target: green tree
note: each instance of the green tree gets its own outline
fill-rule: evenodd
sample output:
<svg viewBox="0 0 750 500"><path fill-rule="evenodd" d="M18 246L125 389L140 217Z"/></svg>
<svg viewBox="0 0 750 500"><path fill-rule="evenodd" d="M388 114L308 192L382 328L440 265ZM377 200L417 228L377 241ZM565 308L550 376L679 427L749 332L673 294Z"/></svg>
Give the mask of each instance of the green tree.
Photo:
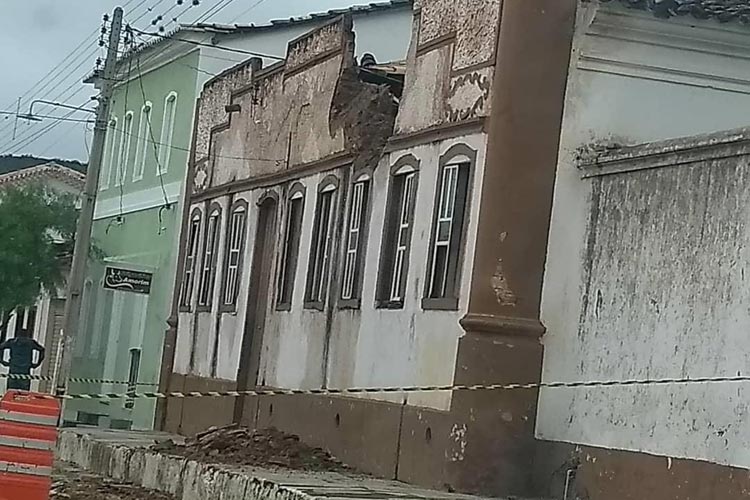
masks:
<svg viewBox="0 0 750 500"><path fill-rule="evenodd" d="M41 291L53 293L65 283L67 266L73 251L77 217L76 200L72 195L58 193L39 185L3 189L0 193L0 340L6 336L6 326L13 309L34 305Z"/></svg>

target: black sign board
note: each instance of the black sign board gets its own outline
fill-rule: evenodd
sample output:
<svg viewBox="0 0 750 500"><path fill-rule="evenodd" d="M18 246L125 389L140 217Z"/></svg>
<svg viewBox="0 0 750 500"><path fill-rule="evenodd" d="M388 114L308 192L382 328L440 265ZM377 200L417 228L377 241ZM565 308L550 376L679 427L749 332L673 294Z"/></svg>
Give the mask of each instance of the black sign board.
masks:
<svg viewBox="0 0 750 500"><path fill-rule="evenodd" d="M111 267L107 267L105 271L104 284L104 288L119 291L143 294L149 294L150 292L153 274L149 273Z"/></svg>

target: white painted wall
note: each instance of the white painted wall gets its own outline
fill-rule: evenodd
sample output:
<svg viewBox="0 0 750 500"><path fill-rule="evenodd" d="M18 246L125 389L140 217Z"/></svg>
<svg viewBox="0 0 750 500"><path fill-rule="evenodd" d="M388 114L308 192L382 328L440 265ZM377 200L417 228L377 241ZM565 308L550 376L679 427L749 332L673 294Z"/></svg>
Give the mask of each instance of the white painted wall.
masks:
<svg viewBox="0 0 750 500"><path fill-rule="evenodd" d="M324 361L326 313L302 309L303 305L318 185L329 172L312 175L300 180L307 188L302 239L300 245L292 309L288 311L275 311L278 253L281 247L281 233L277 239L268 313L263 343L259 379L262 384L287 388L345 387L450 384L453 380L458 340L463 332L458 322L467 310L477 224L479 193L483 177L485 134L476 134L386 154L373 177L372 204L361 311L335 310L330 343L330 353L327 368ZM421 307L429 246L439 158L455 144L465 144L478 152L471 188L474 194L468 215L459 307L458 311L423 311ZM375 293L390 166L405 154L412 154L421 160L416 211L405 306L402 310L375 309ZM250 213L239 301L236 313L222 313L216 377L235 381L244 329L252 255L257 223L257 201L267 190L263 188L238 195L249 201ZM210 377L218 299L216 295L212 313L180 313L175 372ZM407 397L409 404L447 409L450 403L450 394L423 393ZM196 317L199 321L195 365L192 371L189 364L193 323ZM223 273L225 244L221 244L218 275ZM338 196L347 189L341 168ZM398 401L403 400L403 395L373 396ZM274 188L283 200L283 190L280 186ZM227 197L220 201L226 206Z"/></svg>
<svg viewBox="0 0 750 500"><path fill-rule="evenodd" d="M745 342L747 329L722 312L728 306L720 301L688 301L677 277L667 272L659 284L675 293L668 311L656 320L644 309L650 284L666 261L644 259L636 263L623 253L621 262L630 263L629 272L643 278L633 291L635 305L603 324L583 317L584 265L593 180L584 180L575 166L576 149L593 141L632 144L746 126L750 95L750 32L742 26L690 19L658 20L647 14L611 6L597 12L600 4L582 4L579 13L566 101L542 303L542 320L546 328L543 380L561 381L656 377L734 375L747 369ZM739 386L580 389L542 389L536 430L538 438L750 466L743 393ZM611 265L593 269L592 276L607 294L627 282L618 281L614 255ZM676 258L683 243L680 236L661 250ZM714 319L711 327L697 319L687 320L692 315ZM661 210L656 204L642 207L644 211ZM674 222L684 224L680 213L673 213ZM708 246L706 257L722 250ZM624 233L609 238L643 237ZM724 442L728 431L735 440ZM685 190L701 188L683 184Z"/></svg>

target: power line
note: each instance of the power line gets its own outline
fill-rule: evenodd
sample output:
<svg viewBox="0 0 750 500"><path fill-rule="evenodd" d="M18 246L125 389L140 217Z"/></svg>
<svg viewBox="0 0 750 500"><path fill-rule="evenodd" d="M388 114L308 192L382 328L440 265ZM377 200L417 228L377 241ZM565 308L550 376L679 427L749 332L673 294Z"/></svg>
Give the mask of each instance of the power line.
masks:
<svg viewBox="0 0 750 500"><path fill-rule="evenodd" d="M8 151L12 154L17 153L21 149L33 143L40 138L47 134L52 130L64 122L60 119L58 119L46 126L42 129L22 139L20 144L16 144ZM61 118L67 118L76 112L72 110Z"/></svg>
<svg viewBox="0 0 750 500"><path fill-rule="evenodd" d="M251 11L253 10L263 3L264 3L265 0L258 0L257 2L231 20L230 23L234 22L241 17L247 14Z"/></svg>
<svg viewBox="0 0 750 500"><path fill-rule="evenodd" d="M157 166L157 176L159 179L161 189L164 200L164 206L170 206L167 193L164 185L163 174L164 171L161 164L159 156L159 152L155 146L152 148ZM138 54L136 58L138 77L138 82L142 97L144 103L148 102L143 83L143 74L140 65L140 54ZM151 112L146 115L148 123L149 134L153 144L157 144L154 134L151 119ZM164 126L162 126L162 130L164 130ZM167 118L165 112L165 119Z"/></svg>
<svg viewBox="0 0 750 500"><path fill-rule="evenodd" d="M140 34L164 39L173 40L177 42L186 43L198 46L202 46L212 48L218 50L259 57L280 61L284 61L286 58L252 51L248 51L241 49L226 47L196 41L192 40L178 39L172 37L140 30L133 27L133 31L134 31Z"/></svg>
<svg viewBox="0 0 750 500"><path fill-rule="evenodd" d="M84 90L85 90L85 87L74 89L75 84L71 84L66 90L74 90L63 97L63 93L64 91L56 95L52 100L67 101L74 98ZM0 148L0 149L12 147L11 145L16 141L13 140L6 140ZM36 124L32 123L28 130L31 134ZM16 138L16 140L23 140L24 137L20 138Z"/></svg>
<svg viewBox="0 0 750 500"><path fill-rule="evenodd" d="M64 84L66 80L74 74L80 67L84 65L89 58L94 56L97 52L96 43L96 39L90 39L100 32L100 28L97 28L85 38L62 60L21 96L22 99L35 92L38 94L46 89L46 94L42 97L47 96ZM79 84L81 80L88 75L84 73L83 77L77 77L65 90L61 91L55 99L73 87ZM149 0L140 0L129 12L134 12ZM7 130L10 124L6 124L0 127L0 133ZM130 0L124 4L125 9L137 0ZM159 0L155 7L159 4L165 0ZM145 13L138 17L139 20ZM55 82L56 82L52 87L48 87ZM38 88L41 83L45 84ZM85 42L90 41L87 46ZM88 46L89 50L83 48Z"/></svg>
<svg viewBox="0 0 750 500"><path fill-rule="evenodd" d="M210 157L213 158L238 160L271 162L279 164L282 164L287 160L283 159L277 159L254 157L235 156L227 155L221 155L211 154ZM152 133L150 138L155 145L169 148L171 149L191 153L190 149L161 142L156 141ZM150 136L141 136L136 133L132 134L129 135L134 139L148 139ZM113 127L112 130L117 131L121 133L125 133L123 129Z"/></svg>
<svg viewBox="0 0 750 500"><path fill-rule="evenodd" d="M156 4L155 4L151 7L147 7L146 11L145 11L139 16L132 20L133 24L134 23L145 17L166 0L158 0ZM146 2L148 0L144 0L139 6ZM132 11L127 13L131 15Z"/></svg>
<svg viewBox="0 0 750 500"><path fill-rule="evenodd" d="M203 22L213 16L217 11L217 9L223 9L222 4L229 2L230 4L232 0L220 0L219 2L207 11L200 17L194 22L198 23Z"/></svg>

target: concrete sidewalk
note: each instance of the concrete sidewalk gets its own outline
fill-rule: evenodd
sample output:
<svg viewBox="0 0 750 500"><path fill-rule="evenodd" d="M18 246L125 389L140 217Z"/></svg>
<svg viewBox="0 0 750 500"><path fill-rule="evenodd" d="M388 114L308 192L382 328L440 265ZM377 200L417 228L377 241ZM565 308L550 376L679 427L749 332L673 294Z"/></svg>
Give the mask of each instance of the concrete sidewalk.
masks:
<svg viewBox="0 0 750 500"><path fill-rule="evenodd" d="M412 500L479 500L477 497L421 489L397 482L331 473L309 473L293 471L271 471L258 468L203 464L192 460L155 453L147 449L157 441L182 438L162 433L149 433L76 428L63 430L58 441L58 458L100 475L173 495L179 500L351 500L358 499L381 500L391 499Z"/></svg>

